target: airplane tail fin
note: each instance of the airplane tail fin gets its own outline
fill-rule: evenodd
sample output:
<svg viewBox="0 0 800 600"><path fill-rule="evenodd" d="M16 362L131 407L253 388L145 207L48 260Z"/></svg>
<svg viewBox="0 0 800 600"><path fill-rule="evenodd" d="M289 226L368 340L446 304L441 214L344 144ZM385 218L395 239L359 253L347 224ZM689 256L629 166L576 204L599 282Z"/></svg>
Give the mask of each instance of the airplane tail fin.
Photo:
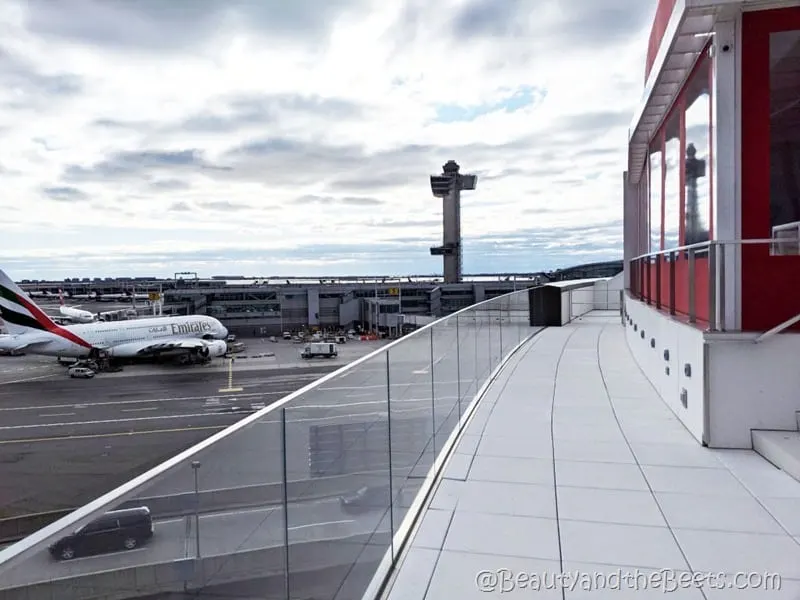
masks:
<svg viewBox="0 0 800 600"><path fill-rule="evenodd" d="M45 331L51 331L57 327L54 321L47 316L42 309L35 304L26 293L17 286L7 275L4 271L0 270L0 316L3 320L9 333L16 334Z"/></svg>
<svg viewBox="0 0 800 600"><path fill-rule="evenodd" d="M64 294L62 289L59 289L59 302L61 306L65 306L64 298Z"/></svg>

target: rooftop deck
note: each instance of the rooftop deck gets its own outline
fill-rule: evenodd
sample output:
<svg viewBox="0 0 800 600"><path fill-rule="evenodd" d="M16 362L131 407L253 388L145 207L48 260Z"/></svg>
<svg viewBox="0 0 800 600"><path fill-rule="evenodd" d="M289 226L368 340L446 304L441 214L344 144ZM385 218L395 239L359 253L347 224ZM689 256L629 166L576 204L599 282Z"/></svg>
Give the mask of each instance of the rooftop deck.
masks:
<svg viewBox="0 0 800 600"><path fill-rule="evenodd" d="M454 450L386 594L389 600L439 600L450 598L526 597L540 585L540 597L570 600L607 597L610 588L618 598L669 596L676 599L759 598L800 598L800 484L751 450L710 450L699 445L667 407L639 369L628 348L618 313L594 311L561 328L545 328L514 355L482 400Z"/></svg>

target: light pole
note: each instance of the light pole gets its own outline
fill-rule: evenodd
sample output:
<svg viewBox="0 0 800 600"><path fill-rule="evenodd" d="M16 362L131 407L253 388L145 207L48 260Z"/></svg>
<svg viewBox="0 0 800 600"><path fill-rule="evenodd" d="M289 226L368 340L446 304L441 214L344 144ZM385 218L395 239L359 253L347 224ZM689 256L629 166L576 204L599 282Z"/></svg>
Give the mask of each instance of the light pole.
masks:
<svg viewBox="0 0 800 600"><path fill-rule="evenodd" d="M191 463L194 474L195 502L195 530L196 552L196 558L199 560L201 556L200 547L200 529L199 510L200 506L199 491L199 470L201 463L196 460Z"/></svg>

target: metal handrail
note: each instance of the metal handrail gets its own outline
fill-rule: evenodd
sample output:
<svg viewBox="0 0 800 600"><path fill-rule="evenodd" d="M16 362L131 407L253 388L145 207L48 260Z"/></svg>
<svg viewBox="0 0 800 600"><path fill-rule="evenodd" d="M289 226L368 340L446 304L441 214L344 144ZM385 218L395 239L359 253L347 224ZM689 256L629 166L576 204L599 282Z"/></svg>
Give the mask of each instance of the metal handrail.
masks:
<svg viewBox="0 0 800 600"><path fill-rule="evenodd" d="M711 240L643 254L629 259L629 265L636 265L633 271L636 283L629 286L641 299L649 304L654 303L657 309L662 309L662 265L669 269L669 313L676 316L675 271L676 256L686 254L688 263L688 322L697 323L697 312L695 286L695 262L699 252L704 250L703 257L708 259L708 331L727 331L726 306L726 268L727 264L726 250L728 246L740 247L745 246L795 242L799 240L768 238L751 238L734 240ZM800 321L800 314L795 321L790 319L760 336L766 339ZM649 291L655 286L654 298ZM663 256L666 260L657 260Z"/></svg>
<svg viewBox="0 0 800 600"><path fill-rule="evenodd" d="M800 322L800 313L797 314L769 330L761 334L752 341L755 343L760 343L781 332L795 324Z"/></svg>
<svg viewBox="0 0 800 600"><path fill-rule="evenodd" d="M639 255L630 259L632 261L668 255L672 253L683 252L693 249L695 250L713 246L726 245L743 245L772 244L786 241L773 238L748 238L750 239L728 240L712 240L691 244Z"/></svg>

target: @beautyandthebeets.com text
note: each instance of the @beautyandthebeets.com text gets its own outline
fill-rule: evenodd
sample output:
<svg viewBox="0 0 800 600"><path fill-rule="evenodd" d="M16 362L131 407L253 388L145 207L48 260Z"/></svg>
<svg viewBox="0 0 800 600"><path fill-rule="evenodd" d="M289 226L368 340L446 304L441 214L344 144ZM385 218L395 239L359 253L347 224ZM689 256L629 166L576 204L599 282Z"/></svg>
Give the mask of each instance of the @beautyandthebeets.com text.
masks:
<svg viewBox="0 0 800 600"><path fill-rule="evenodd" d="M695 588L718 589L761 589L771 591L780 590L782 583L781 576L776 573L743 572L730 574L726 573L698 572L693 573L666 569L655 571L635 569L620 569L602 572L568 571L563 573L543 572L522 572L502 568L479 571L475 577L475 584L480 591L495 593L511 593L517 591L535 591L563 589L589 591L612 590L659 590L666 594L680 589Z"/></svg>

